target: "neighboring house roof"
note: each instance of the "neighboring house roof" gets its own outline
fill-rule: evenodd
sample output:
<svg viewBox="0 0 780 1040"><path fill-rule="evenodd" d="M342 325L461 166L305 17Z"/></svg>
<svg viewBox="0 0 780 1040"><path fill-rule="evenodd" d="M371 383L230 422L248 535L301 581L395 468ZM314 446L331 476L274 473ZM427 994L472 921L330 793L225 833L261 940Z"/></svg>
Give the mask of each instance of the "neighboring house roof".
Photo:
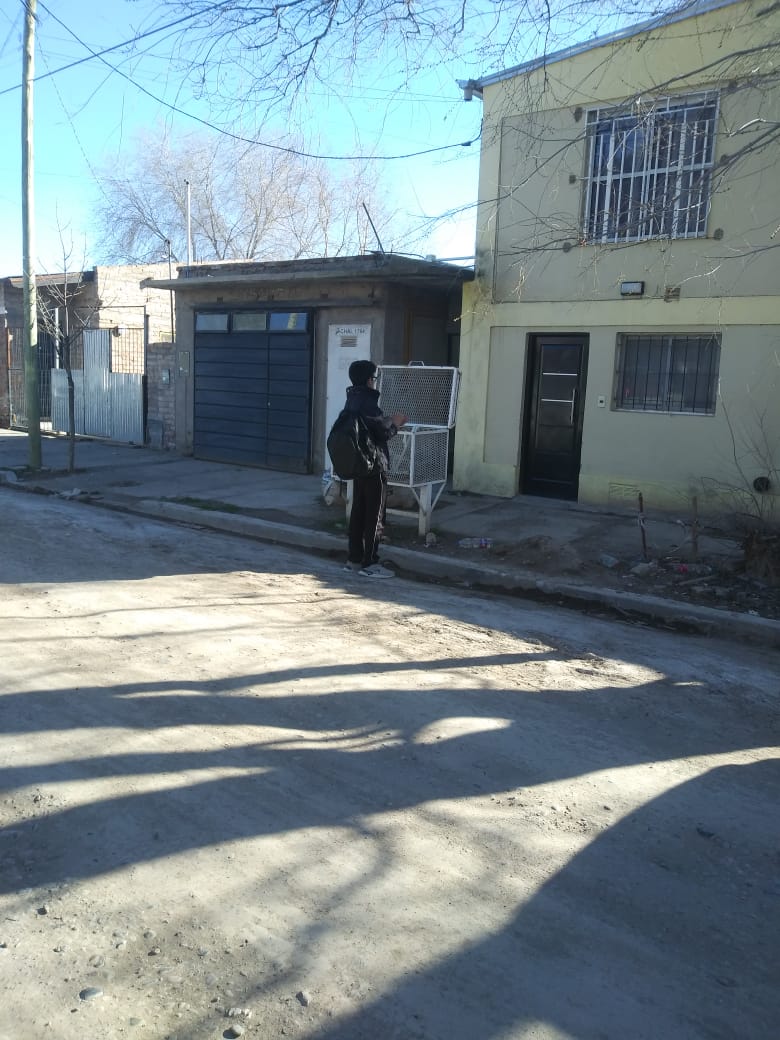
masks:
<svg viewBox="0 0 780 1040"><path fill-rule="evenodd" d="M744 2L744 0L690 0L673 11L662 13L648 20L549 54L545 54L516 66L472 80L458 80L458 85L466 94L468 100L474 94L480 97L483 88L533 71L586 52L642 33L660 26L676 23L714 10Z"/></svg>
<svg viewBox="0 0 780 1040"><path fill-rule="evenodd" d="M179 267L177 279L146 279L141 284L146 287L187 291L212 286L239 283L243 284L284 283L318 280L365 280L389 282L408 286L444 289L453 289L474 278L474 269L461 267L443 262L410 258L390 253L374 253L358 256L267 262L245 261L228 261Z"/></svg>
<svg viewBox="0 0 780 1040"><path fill-rule="evenodd" d="M39 274L35 276L36 287L55 286L63 285L67 282L69 284L90 282L94 280L95 274L94 270L52 274ZM14 289L24 289L24 276L10 276L6 280Z"/></svg>

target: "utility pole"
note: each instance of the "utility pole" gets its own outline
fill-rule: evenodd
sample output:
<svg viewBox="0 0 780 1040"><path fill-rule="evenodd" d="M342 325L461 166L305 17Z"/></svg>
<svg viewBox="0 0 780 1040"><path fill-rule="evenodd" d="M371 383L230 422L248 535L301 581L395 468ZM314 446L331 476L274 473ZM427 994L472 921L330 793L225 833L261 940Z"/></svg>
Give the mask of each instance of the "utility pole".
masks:
<svg viewBox="0 0 780 1040"><path fill-rule="evenodd" d="M22 228L23 250L23 344L25 375L25 399L28 434L28 465L33 471L41 468L41 440L37 338L37 311L36 280L32 262L34 248L33 129L33 94L36 0L26 0L23 65L22 128Z"/></svg>
<svg viewBox="0 0 780 1040"><path fill-rule="evenodd" d="M186 224L187 246L187 263L189 266L192 262L192 242L191 219L191 184L189 180L185 180L186 190Z"/></svg>
<svg viewBox="0 0 780 1040"><path fill-rule="evenodd" d="M175 343L174 299L173 290L169 290L170 304L171 334L171 342ZM166 239L165 244L167 248L167 253L169 277L169 281L172 280L172 247L170 239Z"/></svg>

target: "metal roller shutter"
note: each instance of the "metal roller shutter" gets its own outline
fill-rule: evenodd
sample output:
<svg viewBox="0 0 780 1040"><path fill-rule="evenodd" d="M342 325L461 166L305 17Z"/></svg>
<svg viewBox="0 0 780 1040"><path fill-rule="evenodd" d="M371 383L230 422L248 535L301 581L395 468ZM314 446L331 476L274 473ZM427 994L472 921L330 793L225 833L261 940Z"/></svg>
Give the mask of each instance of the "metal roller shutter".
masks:
<svg viewBox="0 0 780 1040"><path fill-rule="evenodd" d="M233 314L225 331L196 329L194 351L194 414L193 453L200 458L273 468L291 472L310 471L311 448L312 341L310 333L304 329L239 331ZM267 315L269 324L287 316L286 312Z"/></svg>

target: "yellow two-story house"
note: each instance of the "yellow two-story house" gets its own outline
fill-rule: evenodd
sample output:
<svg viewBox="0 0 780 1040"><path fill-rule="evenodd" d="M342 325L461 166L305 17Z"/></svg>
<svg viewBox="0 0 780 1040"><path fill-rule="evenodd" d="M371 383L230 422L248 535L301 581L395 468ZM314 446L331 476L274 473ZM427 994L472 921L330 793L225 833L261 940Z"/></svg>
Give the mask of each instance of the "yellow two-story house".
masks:
<svg viewBox="0 0 780 1040"><path fill-rule="evenodd" d="M638 491L657 508L679 509L695 495L702 512L720 509L727 500L766 514L777 501L780 476L780 4L768 0L712 1L495 74L461 84L467 96L481 98L484 108L475 281L464 287L460 365L463 374L454 455L454 484L457 489L500 496L527 494L571 499L604 506L635 501Z"/></svg>

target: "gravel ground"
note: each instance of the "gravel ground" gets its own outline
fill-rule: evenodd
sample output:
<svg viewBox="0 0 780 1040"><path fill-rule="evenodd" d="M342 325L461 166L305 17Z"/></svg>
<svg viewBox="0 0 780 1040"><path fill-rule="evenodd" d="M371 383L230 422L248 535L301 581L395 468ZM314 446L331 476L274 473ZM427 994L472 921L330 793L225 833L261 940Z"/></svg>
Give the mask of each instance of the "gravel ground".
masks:
<svg viewBox="0 0 780 1040"><path fill-rule="evenodd" d="M235 1036L332 1040L596 1040L770 1040L778 1022L778 679L778 655L512 601L401 581L367 584L330 560L0 488L3 667L0 688L0 1037L204 1039Z"/></svg>

